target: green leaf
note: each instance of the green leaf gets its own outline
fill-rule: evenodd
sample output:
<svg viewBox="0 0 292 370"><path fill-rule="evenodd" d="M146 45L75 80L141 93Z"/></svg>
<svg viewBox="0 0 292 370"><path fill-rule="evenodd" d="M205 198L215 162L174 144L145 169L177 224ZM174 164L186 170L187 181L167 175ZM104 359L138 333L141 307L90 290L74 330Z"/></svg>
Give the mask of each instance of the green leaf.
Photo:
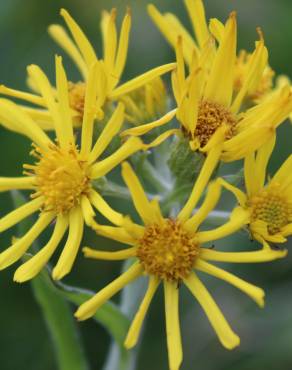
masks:
<svg viewBox="0 0 292 370"><path fill-rule="evenodd" d="M51 334L53 343L57 357L58 366L60 370L86 370L88 367L80 341L77 332L76 324L74 321L72 313L68 303L57 290L50 280L47 271L44 271L31 281L31 283L35 297L42 310L48 328Z"/></svg>

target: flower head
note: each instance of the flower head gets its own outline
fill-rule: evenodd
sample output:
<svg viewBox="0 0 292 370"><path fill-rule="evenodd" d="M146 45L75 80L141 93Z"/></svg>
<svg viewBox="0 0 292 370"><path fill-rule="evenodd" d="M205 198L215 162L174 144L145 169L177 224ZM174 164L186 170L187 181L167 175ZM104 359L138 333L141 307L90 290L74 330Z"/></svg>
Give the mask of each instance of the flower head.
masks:
<svg viewBox="0 0 292 370"><path fill-rule="evenodd" d="M31 139L33 144L33 149L31 153L35 160L35 164L24 164L24 177L10 178L0 177L0 191L6 191L16 189L26 189L32 191L31 196L32 200L0 219L0 232L6 230L32 214L39 213L38 219L28 232L0 254L0 269L4 269L18 260L29 248L34 241L51 223L55 222L54 230L48 243L34 256L16 271L14 279L20 282L27 280L35 276L46 263L52 255L68 229L69 233L63 251L53 272L53 279L59 279L70 272L79 248L83 233L84 223L92 226L95 213L94 208L117 224L122 223L122 215L114 211L94 189L91 182L105 175L126 158L143 147L141 140L128 140L112 154L103 159L100 158L114 137L119 131L124 120L124 105L120 103L95 143L92 145L93 122L95 114L94 103L96 99L97 91L94 78L96 72L97 64L93 65L89 73L84 102L84 111L82 127L80 149L73 133L72 112L69 105L68 82L60 57L56 57L56 93L52 88L47 78L40 68L34 65L29 67L29 72L38 88L52 118L56 139L54 143L49 137L25 111L14 103L5 99L1 99L0 110L0 121L8 129L19 132Z"/></svg>
<svg viewBox="0 0 292 370"><path fill-rule="evenodd" d="M97 54L84 33L75 21L65 9L61 9L61 15L64 19L72 37L69 36L67 32L62 26L53 24L49 28L49 32L52 37L70 57L78 69L81 75L81 80L75 83L71 82L68 85L68 94L69 104L73 114L73 121L76 126L82 124L86 89L92 65L95 65L96 71L95 75L91 77L96 85L97 92L94 104L95 108L95 118L102 119L108 103L119 100L123 96L149 83L154 79L161 75L170 71L175 67L175 63L166 64L150 70L130 80L123 84L119 85L126 62L128 50L129 38L131 26L131 13L129 8L123 20L119 36L116 25L116 18L117 12L115 8L109 13L103 10L101 22L101 27L104 53L102 57L98 58ZM22 99L40 106L40 110L26 107L27 112L34 117L41 126L46 129L55 129L50 115L42 108L48 108L45 101L39 95L40 92L38 87L34 82L29 72L28 82L29 86L35 91L37 95L26 93L9 88L5 86L0 86L0 93Z"/></svg>
<svg viewBox="0 0 292 370"><path fill-rule="evenodd" d="M209 319L221 342L226 348L231 349L239 345L239 338L232 330L214 300L197 275L196 271L201 271L228 282L247 294L261 306L263 306L264 291L254 286L210 263L210 261L235 262L261 262L283 257L287 251L277 251L267 250L252 252L238 252L232 253L215 251L204 247L205 243L219 239L236 231L242 222L245 222L248 213L242 209L235 209L231 215L230 220L221 226L210 231L201 231L200 226L219 199L221 186L219 182L215 181L210 184L204 201L196 212L192 214L194 208L197 204L218 160L220 149L209 155L188 200L176 217L163 217L157 199L149 201L137 177L128 163L122 163L122 175L131 193L134 205L144 225L137 224L128 219L119 227L97 225L96 229L99 234L131 246L129 248L114 252L99 251L88 248L84 248L85 255L92 258L114 260L124 260L130 258L135 258L135 262L128 270L89 300L80 306L75 316L81 320L91 317L102 304L126 285L140 276L145 274L149 279L149 284L145 296L129 330L125 343L126 348L131 348L136 344L143 320L154 295L160 283L164 285L167 342L170 370L178 370L182 360L182 350L179 319L179 286L183 282L199 302Z"/></svg>
<svg viewBox="0 0 292 370"><path fill-rule="evenodd" d="M177 109L154 122L124 131L123 135L139 136L155 128L167 124L176 115L182 129L170 132L188 138L191 149L206 153L219 144L222 144L222 153L221 160L226 161L233 161L243 158L269 140L275 130L290 114L292 107L292 96L289 85L285 85L265 98L258 104L251 108L242 111L244 99L254 84L263 74L267 58L267 50L264 44L264 40L261 32L259 32L260 39L256 43L255 49L249 60L245 79L239 91L235 91L233 82L235 77L237 30L236 14L232 12L221 30L218 39L218 48L215 47L214 39L210 37L198 55L194 54L188 75L186 72L183 55L183 51L186 46L183 42L183 38L179 36L176 48L177 62L177 68L172 73L172 86L177 105Z"/></svg>
<svg viewBox="0 0 292 370"><path fill-rule="evenodd" d="M267 179L267 165L275 144L275 137L272 137L266 144L255 153L251 153L246 157L244 168L246 193L224 181L220 180L223 186L234 193L241 207L249 212L249 219L248 223L250 232L252 236L266 247L271 243L282 243L287 241L286 237L292 234L292 156L290 155L271 179Z"/></svg>

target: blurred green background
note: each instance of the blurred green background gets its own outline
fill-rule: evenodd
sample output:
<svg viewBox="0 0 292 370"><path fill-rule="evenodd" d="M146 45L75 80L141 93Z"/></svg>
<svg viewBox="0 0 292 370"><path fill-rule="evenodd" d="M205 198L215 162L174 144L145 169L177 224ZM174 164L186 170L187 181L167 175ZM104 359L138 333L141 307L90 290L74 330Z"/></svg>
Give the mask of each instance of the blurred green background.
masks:
<svg viewBox="0 0 292 370"><path fill-rule="evenodd" d="M292 370L292 255L285 260L259 266L228 266L229 270L264 288L267 295L265 310L260 310L248 298L232 287L208 277L204 279L235 330L241 336L241 347L231 352L222 348L199 306L183 287L181 297L181 319L184 348L184 362L181 370ZM62 22L58 12L61 7L67 8L86 32L96 49L101 50L99 26L100 11L104 8L118 7L120 19L128 5L132 8L133 20L129 56L124 78L128 78L160 64L173 61L173 53L146 14L146 0L97 0L44 1L34 0L0 0L0 82L15 88L25 89L26 65L33 63L40 64L53 81L54 74L53 55L61 50L51 41L46 31L48 24ZM30 284L18 285L12 281L15 266L0 273L0 284L1 299L0 312L0 370L57 370L50 337L40 310L32 294ZM239 47L252 50L256 36L255 29L258 25L262 27L270 54L270 63L277 73L292 75L292 2L288 0L226 0L216 1L206 0L207 16L225 19L231 10L237 10L239 26ZM151 307L138 359L137 370L168 370L163 312L162 292L160 290ZM120 263L110 263L85 260L79 257L71 275L65 280L71 284L98 290L120 273ZM0 129L1 176L18 176L22 170L22 163L28 161L29 142L21 137ZM102 327L90 320L77 325L80 329L92 370L101 370L110 341L108 334ZM287 123L279 129L278 144L270 165L270 173L274 172L291 151L292 127ZM182 1L162 0L154 2L161 10L175 12L189 28L189 23ZM253 247L243 232L217 245L228 248L247 249ZM12 206L9 194L1 194L1 215L5 214ZM1 235L1 251L8 246L13 231L9 231ZM66 66L71 80L79 79L74 67L65 59ZM99 243L100 248L106 248L109 244L100 238ZM225 203L231 209L233 200L229 197Z"/></svg>

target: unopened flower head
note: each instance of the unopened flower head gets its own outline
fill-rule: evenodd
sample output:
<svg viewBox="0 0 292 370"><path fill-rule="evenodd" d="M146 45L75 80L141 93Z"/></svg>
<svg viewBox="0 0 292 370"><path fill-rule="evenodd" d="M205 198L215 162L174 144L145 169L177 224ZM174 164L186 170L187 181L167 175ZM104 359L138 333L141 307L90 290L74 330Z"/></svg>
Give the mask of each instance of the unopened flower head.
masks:
<svg viewBox="0 0 292 370"><path fill-rule="evenodd" d="M165 85L163 81L159 76L150 82L139 88L133 91L128 94L123 95L119 100L123 102L125 106L125 110L126 120L131 124L135 126L139 125L143 123L155 120L162 116L167 112L168 104L168 96Z"/></svg>
<svg viewBox="0 0 292 370"><path fill-rule="evenodd" d="M179 37L176 45L177 67L172 73L172 83L173 91L177 104L177 109L170 112L158 120L126 131L122 135L136 136L144 134L156 127L166 125L175 115L180 124L181 130L168 130L173 134L188 138L190 147L193 151L198 150L205 153L218 145L222 145L222 153L221 160L226 161L231 161L243 158L249 153L257 149L267 141L273 134L275 130L290 114L292 107L292 94L288 85L283 86L253 107L246 110L241 111L245 98L256 80L260 78L264 72L268 55L264 42L263 35L259 32L259 40L256 45L247 67L246 77L239 91L234 91L234 84L236 59L237 29L236 14L232 12L225 25L221 24L220 32L210 36L199 54L194 53L192 62L187 75L182 51L188 46L183 43L183 38ZM217 38L218 47L215 46L214 36Z"/></svg>
<svg viewBox="0 0 292 370"><path fill-rule="evenodd" d="M221 180L222 185L234 193L241 207L249 212L249 219L248 224L251 235L265 247L269 247L270 243L273 244L283 243L287 241L287 236L292 235L292 156L290 155L275 174L272 178L267 178L267 166L275 144L275 137L272 137L266 144L255 153L249 154L245 159L244 169L246 193L226 182Z"/></svg>
<svg viewBox="0 0 292 370"><path fill-rule="evenodd" d="M287 251L278 251L266 250L251 252L219 252L204 247L204 243L212 242L235 232L248 217L248 212L242 208L238 208L233 211L229 221L215 229L207 231L200 231L200 226L207 216L217 203L220 196L221 184L217 181L212 182L209 186L204 202L193 215L193 209L197 204L218 160L220 149L209 155L188 200L176 217L163 217L157 199L149 201L139 181L131 167L127 162L122 165L122 175L129 189L136 209L144 225L137 224L128 219L124 218L124 224L119 227L97 225L96 230L101 235L128 244L130 248L114 252L99 251L84 247L85 256L98 259L121 260L132 258L137 259L128 270L89 300L80 306L75 316L81 320L91 317L102 304L126 285L140 276L145 274L149 279L149 285L143 300L129 330L125 343L126 348L131 348L136 344L145 315L159 284L163 283L165 299L166 330L167 336L169 364L171 370L178 370L182 361L182 349L179 319L179 285L184 283L201 305L223 345L229 350L239 345L240 339L232 330L215 302L195 271L201 271L228 282L244 292L262 307L264 303L264 290L250 284L222 269L213 265L208 261L235 262L260 262L267 261L285 256Z"/></svg>
<svg viewBox="0 0 292 370"><path fill-rule="evenodd" d="M93 65L89 74L85 97L80 149L73 134L73 116L69 105L68 82L60 57L56 57L56 93L52 88L47 78L40 68L34 65L28 68L31 77L38 88L51 116L57 141L52 141L33 119L20 107L8 100L1 98L0 111L0 122L9 129L21 133L31 139L33 144L33 149L31 153L35 160L35 164L24 164L24 177L8 178L0 177L0 191L6 191L16 189L27 189L32 191L31 196L32 200L0 219L0 228L1 232L13 226L27 217L35 213L39 214L38 219L28 232L0 254L0 269L6 268L21 258L35 240L51 223L55 222L54 230L48 243L34 256L16 271L14 279L20 282L27 280L35 276L47 262L52 255L68 229L69 233L63 251L53 272L53 279L60 279L70 271L76 257L83 234L84 223L91 226L95 215L94 208L117 224L122 223L122 216L113 210L92 187L92 181L105 175L126 158L143 147L141 140L128 140L118 149L104 159L99 159L114 137L119 131L124 120L124 105L120 103L95 143L92 145L93 124L95 115L94 104L97 92L95 81L92 77L96 72L97 64Z"/></svg>

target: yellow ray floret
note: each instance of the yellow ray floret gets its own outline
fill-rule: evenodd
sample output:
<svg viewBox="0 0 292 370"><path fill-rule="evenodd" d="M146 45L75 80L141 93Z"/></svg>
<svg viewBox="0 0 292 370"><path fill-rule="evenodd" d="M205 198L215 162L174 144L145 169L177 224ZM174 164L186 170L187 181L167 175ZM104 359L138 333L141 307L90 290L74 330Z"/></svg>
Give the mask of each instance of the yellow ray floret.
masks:
<svg viewBox="0 0 292 370"><path fill-rule="evenodd" d="M0 118L6 128L19 132L31 139L33 148L31 154L36 161L32 164L24 164L24 177L12 178L0 177L0 192L16 189L26 189L32 191L31 196L32 200L0 218L0 232L4 231L20 222L28 216L38 213L38 219L29 231L0 254L0 269L6 268L21 258L39 235L55 221L54 231L47 244L34 256L16 271L14 279L20 283L34 277L44 266L55 251L68 229L68 234L64 248L53 271L53 279L60 279L70 272L79 249L83 235L84 223L91 227L94 223L95 209L110 220L114 225L121 225L124 218L121 214L113 210L99 194L92 188L92 181L104 176L127 157L144 147L139 138L132 138L124 142L116 151L104 158L99 159L120 129L124 120L125 110L123 104L119 103L114 112L95 143L92 143L93 131L93 122L95 118L95 104L97 92L95 82L97 67L96 63L91 66L88 76L88 83L86 88L80 150L73 134L73 122L69 105L68 82L61 58L56 57L56 90L52 88L47 78L40 68L34 65L29 67L30 73L41 94L41 99L45 102L52 120L56 137L54 143L27 113L15 104L5 99L1 99L0 110ZM84 48L88 60L92 57L90 49Z"/></svg>
<svg viewBox="0 0 292 370"><path fill-rule="evenodd" d="M248 212L238 208L232 214L229 221L215 229L208 231L200 231L200 226L216 205L219 199L222 185L219 179L209 185L206 197L199 209L194 210L200 199L214 169L213 163L217 163L216 157L206 159L201 173L185 206L177 216L173 218L163 217L157 202L149 201L138 178L128 163L123 163L123 169L122 174L131 194L135 207L144 225L135 224L129 219L118 227L97 225L96 230L99 234L131 246L128 248L113 252L98 251L87 247L84 250L85 256L90 258L110 260L118 260L136 257L133 265L119 277L86 302L80 306L75 315L80 321L92 316L98 308L127 284L143 275L149 276L149 284L147 290L127 335L125 342L126 348L132 348L137 342L140 330L150 304L160 283L164 285L167 344L168 348L169 366L170 370L179 370L183 358L179 319L179 283L184 283L200 304L224 347L232 349L239 345L240 339L233 331L224 317L221 311L195 272L195 270L211 275L232 285L245 293L261 307L264 303L264 294L263 290L210 263L212 261L241 263L269 261L286 256L286 251L265 250L252 252L221 252L208 249L203 246L205 241L213 241L224 236L232 234L247 222ZM217 154L217 160L220 154L220 150Z"/></svg>

